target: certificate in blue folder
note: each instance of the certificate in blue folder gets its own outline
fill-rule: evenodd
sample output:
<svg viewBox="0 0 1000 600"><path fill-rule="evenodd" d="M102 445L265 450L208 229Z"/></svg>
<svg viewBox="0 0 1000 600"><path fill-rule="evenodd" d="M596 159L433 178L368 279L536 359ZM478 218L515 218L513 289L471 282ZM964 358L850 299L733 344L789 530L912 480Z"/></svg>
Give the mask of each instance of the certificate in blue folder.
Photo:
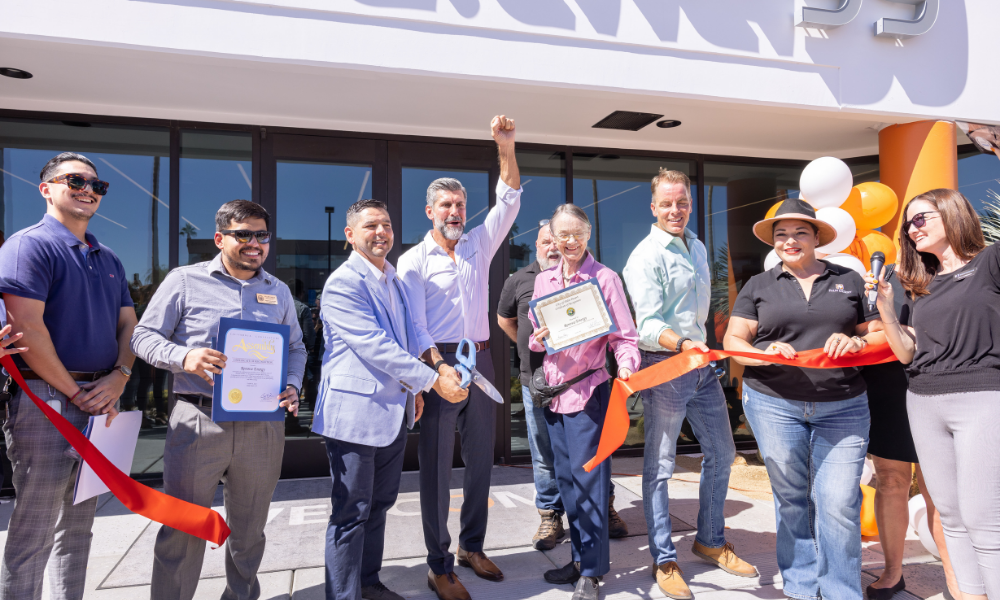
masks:
<svg viewBox="0 0 1000 600"><path fill-rule="evenodd" d="M222 374L215 375L213 390L213 405L212 418L214 422L239 421L279 421L285 418L285 409L279 406L278 397L286 387L290 327L285 325L226 318L222 317L215 345L227 358Z"/></svg>

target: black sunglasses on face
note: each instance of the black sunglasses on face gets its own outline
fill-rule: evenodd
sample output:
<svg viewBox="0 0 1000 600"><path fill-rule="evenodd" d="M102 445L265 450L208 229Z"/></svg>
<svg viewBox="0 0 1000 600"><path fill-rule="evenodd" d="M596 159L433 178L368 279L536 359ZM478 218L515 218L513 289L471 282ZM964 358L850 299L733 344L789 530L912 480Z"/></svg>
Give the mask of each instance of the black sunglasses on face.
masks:
<svg viewBox="0 0 1000 600"><path fill-rule="evenodd" d="M914 215L913 218L903 223L903 233L908 233L912 224L919 228L926 226L926 215L936 213L939 211L925 211Z"/></svg>
<svg viewBox="0 0 1000 600"><path fill-rule="evenodd" d="M245 244L250 242L255 236L259 244L267 244L270 242L271 232L267 231L232 230L220 230L219 233L232 235L238 243Z"/></svg>
<svg viewBox="0 0 1000 600"><path fill-rule="evenodd" d="M91 179L79 174L62 174L46 182L49 183L66 184L70 189L78 191L84 190L89 183L94 194L100 196L104 196L108 191L109 183L95 178Z"/></svg>

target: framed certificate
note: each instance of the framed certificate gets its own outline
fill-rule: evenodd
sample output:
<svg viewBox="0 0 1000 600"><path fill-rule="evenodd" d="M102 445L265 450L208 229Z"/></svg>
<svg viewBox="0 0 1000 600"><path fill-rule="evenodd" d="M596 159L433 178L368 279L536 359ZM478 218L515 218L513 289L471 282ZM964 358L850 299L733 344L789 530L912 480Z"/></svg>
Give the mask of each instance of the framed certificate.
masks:
<svg viewBox="0 0 1000 600"><path fill-rule="evenodd" d="M548 295L531 301L529 306L539 327L549 327L550 335L544 340L547 354L553 354L618 330L612 318L601 289L596 279L590 279Z"/></svg>
<svg viewBox="0 0 1000 600"><path fill-rule="evenodd" d="M285 419L284 409L280 407L278 397L285 388L286 384L290 327L285 325L226 318L221 318L216 348L228 358L223 373L215 376L213 391L213 407L212 418L214 422L237 421L280 421Z"/></svg>

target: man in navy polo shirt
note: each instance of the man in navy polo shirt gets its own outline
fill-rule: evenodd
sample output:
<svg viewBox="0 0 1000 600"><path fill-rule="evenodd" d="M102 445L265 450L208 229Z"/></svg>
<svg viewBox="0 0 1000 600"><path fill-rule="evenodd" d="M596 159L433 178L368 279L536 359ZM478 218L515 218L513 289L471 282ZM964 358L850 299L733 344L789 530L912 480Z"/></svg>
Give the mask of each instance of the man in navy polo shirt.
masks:
<svg viewBox="0 0 1000 600"><path fill-rule="evenodd" d="M117 415L116 404L129 378L134 357L128 345L137 321L122 264L115 254L86 229L107 190L107 184L97 179L95 164L80 154L63 153L50 160L42 170L39 190L48 207L42 221L12 235L0 249L0 285L13 331L24 334L17 344L31 350L15 359L30 389L81 431L91 415ZM49 567L52 599L77 599L83 596L97 497L73 506L72 498L79 458L61 435L22 390L9 402L5 434L17 497L11 518L0 574L0 600L41 598L43 575L51 553L56 555Z"/></svg>

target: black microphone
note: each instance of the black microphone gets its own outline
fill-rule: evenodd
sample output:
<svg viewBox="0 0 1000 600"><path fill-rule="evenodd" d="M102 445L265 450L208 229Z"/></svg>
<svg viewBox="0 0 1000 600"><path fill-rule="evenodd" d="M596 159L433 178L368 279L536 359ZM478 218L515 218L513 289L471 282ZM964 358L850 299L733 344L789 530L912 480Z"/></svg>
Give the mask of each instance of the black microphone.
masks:
<svg viewBox="0 0 1000 600"><path fill-rule="evenodd" d="M871 271L874 277L878 278L885 262L885 256L883 252L877 251L871 255ZM878 292L878 283L876 286L868 292L868 310L872 310L875 309Z"/></svg>

